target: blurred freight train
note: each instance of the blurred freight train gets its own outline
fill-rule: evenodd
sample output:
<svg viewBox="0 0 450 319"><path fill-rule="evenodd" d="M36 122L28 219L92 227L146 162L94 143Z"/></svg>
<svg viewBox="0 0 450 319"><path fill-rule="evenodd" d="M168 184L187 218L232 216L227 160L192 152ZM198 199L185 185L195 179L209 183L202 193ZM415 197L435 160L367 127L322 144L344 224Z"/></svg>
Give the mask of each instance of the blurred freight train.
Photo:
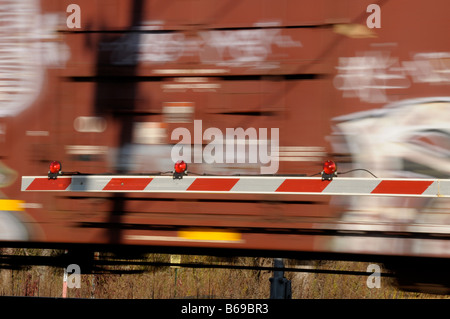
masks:
<svg viewBox="0 0 450 319"><path fill-rule="evenodd" d="M50 161L59 160L65 171L120 174L150 174L171 172L177 156L187 160L189 173L222 175L247 174L314 174L320 172L323 160L334 158L342 171L363 167L379 177L449 177L450 132L449 128L450 46L445 33L450 27L448 1L400 1L194 0L106 0L102 1L0 0L0 194L0 240L7 246L13 244L68 244L133 245L153 247L194 247L251 251L312 252L431 257L449 257L450 203L443 200L299 196L168 194L25 193L20 191L21 175L46 175ZM439 234L433 239L357 236L314 236L296 231L307 229L430 234ZM357 172L352 175L370 177L366 172Z"/></svg>

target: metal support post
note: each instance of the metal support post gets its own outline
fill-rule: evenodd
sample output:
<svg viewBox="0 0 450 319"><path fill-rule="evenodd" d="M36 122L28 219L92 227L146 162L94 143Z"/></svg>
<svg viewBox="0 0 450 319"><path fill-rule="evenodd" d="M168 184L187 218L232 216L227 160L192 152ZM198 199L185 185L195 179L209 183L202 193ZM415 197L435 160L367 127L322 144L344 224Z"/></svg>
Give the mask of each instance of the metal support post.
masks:
<svg viewBox="0 0 450 319"><path fill-rule="evenodd" d="M274 271L274 276L269 279L271 283L270 295L270 299L292 299L291 281L285 278L283 269ZM274 258L274 267L282 269L284 268L284 263L282 258Z"/></svg>

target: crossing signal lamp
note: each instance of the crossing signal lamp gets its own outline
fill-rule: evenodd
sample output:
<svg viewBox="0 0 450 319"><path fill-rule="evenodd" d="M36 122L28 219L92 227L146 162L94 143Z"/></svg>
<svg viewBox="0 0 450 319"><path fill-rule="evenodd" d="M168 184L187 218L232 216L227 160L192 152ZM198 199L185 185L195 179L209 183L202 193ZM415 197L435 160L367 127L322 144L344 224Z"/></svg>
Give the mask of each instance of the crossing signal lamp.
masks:
<svg viewBox="0 0 450 319"><path fill-rule="evenodd" d="M61 172L62 166L60 162L58 161L54 161L49 164L48 178L51 179L56 179L59 174L60 176Z"/></svg>
<svg viewBox="0 0 450 319"><path fill-rule="evenodd" d="M182 160L180 160L175 163L174 168L173 178L176 179L181 179L184 177L182 176L187 174L187 164Z"/></svg>
<svg viewBox="0 0 450 319"><path fill-rule="evenodd" d="M331 160L327 160L324 164L323 166L323 170L321 174L322 176L322 180L332 180L333 178L333 177L337 176L337 166L335 162Z"/></svg>

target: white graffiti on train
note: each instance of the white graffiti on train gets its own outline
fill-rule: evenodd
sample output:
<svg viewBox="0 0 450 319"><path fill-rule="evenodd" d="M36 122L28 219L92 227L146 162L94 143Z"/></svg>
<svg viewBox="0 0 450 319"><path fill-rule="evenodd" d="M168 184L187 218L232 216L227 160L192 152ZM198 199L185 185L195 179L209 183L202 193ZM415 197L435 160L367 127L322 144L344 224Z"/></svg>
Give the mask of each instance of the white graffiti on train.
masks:
<svg viewBox="0 0 450 319"><path fill-rule="evenodd" d="M411 61L406 61L402 63L405 69L412 77L414 82L419 83L442 84L450 84L450 52L432 52L430 53L419 53L414 55L414 59Z"/></svg>
<svg viewBox="0 0 450 319"><path fill-rule="evenodd" d="M200 31L189 36L182 32L168 32L163 31L152 33L143 33L137 39L137 33L127 34L113 42L101 44L101 51L111 51L111 63L115 65L129 64L138 62L152 64L161 64L177 61L184 57L196 58L201 63L232 67L274 68L278 66L278 62L267 62L275 47L284 48L302 47L301 42L295 40L289 35L282 34L282 29L273 28L267 29L220 30Z"/></svg>
<svg viewBox="0 0 450 319"><path fill-rule="evenodd" d="M334 86L339 90L343 91L343 97L357 97L362 101L372 103L386 103L388 99L386 91L392 89L399 89L408 88L410 84L405 72L401 67L397 58L391 57L389 53L378 51L369 51L360 56L339 58L338 74L334 79Z"/></svg>
<svg viewBox="0 0 450 319"><path fill-rule="evenodd" d="M41 14L38 0L0 0L0 20L2 24L0 31L0 116L15 116L34 102L39 94L45 81L45 69L49 67L62 67L68 59L70 53L66 44L62 43L56 29L61 18L60 14L55 13Z"/></svg>
<svg viewBox="0 0 450 319"><path fill-rule="evenodd" d="M353 57L343 57L339 58L339 64L336 68L338 72L333 81L334 87L343 92L343 97L348 98L359 98L361 102L376 103L383 103L392 102L389 98L390 90L408 89L413 83L444 84L450 84L450 52L442 52L420 53L414 55L412 60L406 61L399 61L399 59L391 56L389 52L381 51L369 51Z"/></svg>
<svg viewBox="0 0 450 319"><path fill-rule="evenodd" d="M201 32L200 34L206 45L204 49L200 51L200 56L203 63L213 63L221 66L238 67L242 66L261 67L268 67L262 63L266 61L272 52L272 46L285 47L302 47L301 42L293 40L290 36L282 35L280 29L251 29L251 30L217 31Z"/></svg>

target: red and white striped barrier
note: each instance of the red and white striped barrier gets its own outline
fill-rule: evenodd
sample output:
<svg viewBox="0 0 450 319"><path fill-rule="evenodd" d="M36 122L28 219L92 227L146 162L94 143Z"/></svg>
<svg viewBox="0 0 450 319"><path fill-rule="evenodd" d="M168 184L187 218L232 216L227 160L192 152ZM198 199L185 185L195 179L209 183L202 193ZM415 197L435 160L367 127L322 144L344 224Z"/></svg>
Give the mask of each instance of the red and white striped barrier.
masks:
<svg viewBox="0 0 450 319"><path fill-rule="evenodd" d="M153 193L211 193L242 194L288 194L321 195L360 195L426 197L450 197L450 180L444 179L393 179L338 177L331 180L323 180L319 177L247 176L185 176L181 179L175 179L171 176L146 176L84 175L74 175L72 176L61 176L55 179L50 179L46 176L26 176L22 177L21 191L55 191L78 192L130 192Z"/></svg>

